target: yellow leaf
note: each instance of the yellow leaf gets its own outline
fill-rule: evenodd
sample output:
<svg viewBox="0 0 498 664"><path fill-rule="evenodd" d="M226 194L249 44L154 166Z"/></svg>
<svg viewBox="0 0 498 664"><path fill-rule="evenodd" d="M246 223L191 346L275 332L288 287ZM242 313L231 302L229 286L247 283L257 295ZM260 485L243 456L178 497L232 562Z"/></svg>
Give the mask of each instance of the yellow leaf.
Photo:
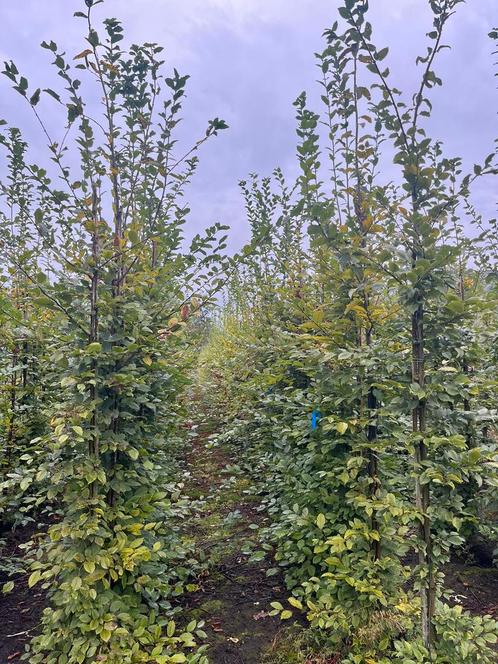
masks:
<svg viewBox="0 0 498 664"><path fill-rule="evenodd" d="M30 588L32 587L40 580L41 574L40 570L37 570L31 574L28 580L28 587Z"/></svg>
<svg viewBox="0 0 498 664"><path fill-rule="evenodd" d="M105 629L103 629L100 634L101 639L106 642L108 642L111 636L111 632L109 630Z"/></svg>
<svg viewBox="0 0 498 664"><path fill-rule="evenodd" d="M78 590L82 585L82 581L80 577L78 576L72 579L71 585L74 590Z"/></svg>
<svg viewBox="0 0 498 664"><path fill-rule="evenodd" d="M348 424L345 422L340 422L335 425L336 430L342 435L346 432L348 428Z"/></svg>
<svg viewBox="0 0 498 664"><path fill-rule="evenodd" d="M326 518L324 514L320 513L317 517L316 519L316 523L318 527L320 530L323 529L324 526L326 521Z"/></svg>
<svg viewBox="0 0 498 664"><path fill-rule="evenodd" d="M95 563L92 561L91 561L88 560L83 563L84 570L88 572L86 573L92 574L95 570Z"/></svg>
<svg viewBox="0 0 498 664"><path fill-rule="evenodd" d="M301 602L297 599L293 597L289 597L288 600L289 603L294 607L301 610L303 609L303 606Z"/></svg>

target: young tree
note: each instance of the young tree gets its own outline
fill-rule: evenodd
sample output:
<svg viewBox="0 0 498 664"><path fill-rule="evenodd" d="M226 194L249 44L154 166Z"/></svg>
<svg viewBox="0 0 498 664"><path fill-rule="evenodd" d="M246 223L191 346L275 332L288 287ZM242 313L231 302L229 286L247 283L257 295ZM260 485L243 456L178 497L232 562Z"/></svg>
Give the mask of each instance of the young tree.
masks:
<svg viewBox="0 0 498 664"><path fill-rule="evenodd" d="M61 512L36 550L29 585L39 582L50 589L51 607L44 612L42 633L34 639L30 662L88 662L102 659L108 662L187 662L183 649L189 649L188 661L205 661L201 651L194 653L196 623L179 635L161 613L168 610L170 597L181 592L189 568L179 563L189 555L177 536L174 518L186 516L184 503L175 498L171 434L178 425L177 397L185 381L180 370L181 333L189 316L211 299L223 283L228 263L222 254L225 244L224 228L217 223L185 247L182 231L189 209L182 197L196 169L198 148L227 125L217 118L209 122L204 135L182 152L175 136L188 77L174 71L169 77L162 74L161 48L154 44L122 46L123 28L116 19L106 19L98 32L92 17L97 2L86 1L86 10L75 13L86 25L86 48L70 59L52 42L41 44L51 55L64 91L32 89L13 62L6 63L4 72L30 106L48 142L49 162L42 166L29 164L22 153L16 166L31 192L22 209L31 233L20 232L6 248L7 256L38 295L37 304L54 315L51 345L60 392L51 407L51 431L37 442L46 450L37 463L37 482L49 479L47 497ZM48 99L67 115L63 140L53 138L40 110ZM24 245L30 250L31 263L19 263L17 255Z"/></svg>

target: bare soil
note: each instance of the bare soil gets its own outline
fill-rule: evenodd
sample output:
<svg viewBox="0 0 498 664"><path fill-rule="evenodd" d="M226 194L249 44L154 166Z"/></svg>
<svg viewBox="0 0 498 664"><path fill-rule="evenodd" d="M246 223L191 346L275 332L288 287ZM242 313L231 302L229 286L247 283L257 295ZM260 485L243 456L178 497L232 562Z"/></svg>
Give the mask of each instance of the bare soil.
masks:
<svg viewBox="0 0 498 664"><path fill-rule="evenodd" d="M452 600L461 604L464 609L475 615L489 615L498 620L498 569L494 567L487 567L469 566L463 562L454 562L445 568L445 578L446 586L451 589L454 594Z"/></svg>
<svg viewBox="0 0 498 664"><path fill-rule="evenodd" d="M29 574L24 571L12 576L0 571L0 586L9 581L15 581L14 590L7 594L0 594L0 664L16 664L21 661L20 657L25 651L25 646L30 640L36 631L43 610L46 604L46 599L43 592L35 588L29 589L27 583ZM32 526L14 529L4 536L4 545L1 549L2 562L14 558L23 558L24 552L19 546L31 539L36 529Z"/></svg>

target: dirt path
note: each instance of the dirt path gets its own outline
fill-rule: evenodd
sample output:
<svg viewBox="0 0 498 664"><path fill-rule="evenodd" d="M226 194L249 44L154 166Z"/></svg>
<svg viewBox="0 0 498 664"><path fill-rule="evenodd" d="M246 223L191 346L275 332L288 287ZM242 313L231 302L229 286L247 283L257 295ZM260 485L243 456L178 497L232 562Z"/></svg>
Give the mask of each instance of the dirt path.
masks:
<svg viewBox="0 0 498 664"><path fill-rule="evenodd" d="M270 650L282 627L281 621L268 616L269 602L287 597L279 576L267 576L268 565L263 562L251 562L244 552L257 545L255 533L265 518L257 509L258 501L251 493L251 482L234 463L227 450L212 445L208 434L200 433L193 441L187 460L191 475L187 492L192 497L201 500L201 508L193 529L196 546L210 558L209 570L201 581L199 590L189 597L188 609L194 617L205 619L210 645L208 655L212 664L261 664L264 660L264 653Z"/></svg>

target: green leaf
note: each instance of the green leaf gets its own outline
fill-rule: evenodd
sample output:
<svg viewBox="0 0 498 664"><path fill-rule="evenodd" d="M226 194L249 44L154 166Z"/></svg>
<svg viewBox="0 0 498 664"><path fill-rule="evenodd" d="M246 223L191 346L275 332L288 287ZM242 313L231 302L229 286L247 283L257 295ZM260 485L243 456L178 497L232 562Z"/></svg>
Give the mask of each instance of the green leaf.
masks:
<svg viewBox="0 0 498 664"><path fill-rule="evenodd" d="M285 610L284 609L283 605L279 602L277 601L275 601L270 603L270 606L276 610L279 611Z"/></svg>
<svg viewBox="0 0 498 664"><path fill-rule="evenodd" d="M316 524L321 531L325 525L326 521L326 518L324 514L323 513L319 513L316 519Z"/></svg>
<svg viewBox="0 0 498 664"><path fill-rule="evenodd" d="M253 562L258 562L264 559L266 555L265 551L261 550L258 550L251 555L250 560Z"/></svg>
<svg viewBox="0 0 498 664"><path fill-rule="evenodd" d="M40 98L41 90L39 87L33 94L30 99L30 103L32 106L36 106L39 102Z"/></svg>
<svg viewBox="0 0 498 664"><path fill-rule="evenodd" d="M469 453L469 462L473 464L475 464L481 457L481 452L480 448L473 448Z"/></svg>
<svg viewBox="0 0 498 664"><path fill-rule="evenodd" d="M90 44L94 47L97 47L99 44L99 37L97 32L93 29L92 29L89 34L87 39Z"/></svg>
<svg viewBox="0 0 498 664"><path fill-rule="evenodd" d="M6 594L12 591L15 585L13 581L10 581L3 584L2 589L2 593L5 594Z"/></svg>
<svg viewBox="0 0 498 664"><path fill-rule="evenodd" d="M56 101L61 102L61 99L59 94L53 90L49 88L47 88L43 90L45 92L55 99Z"/></svg>
<svg viewBox="0 0 498 664"><path fill-rule="evenodd" d="M44 40L41 44L41 47L53 51L51 52L56 52L57 50L57 45L54 41L50 41L50 43L48 43L45 41Z"/></svg>
<svg viewBox="0 0 498 664"><path fill-rule="evenodd" d="M86 347L85 351L91 354L97 354L101 352L102 348L102 347L101 343L97 342L93 342L89 344Z"/></svg>
<svg viewBox="0 0 498 664"><path fill-rule="evenodd" d="M35 570L30 576L28 580L28 587L30 588L34 586L40 579L41 577L41 571L39 570Z"/></svg>

